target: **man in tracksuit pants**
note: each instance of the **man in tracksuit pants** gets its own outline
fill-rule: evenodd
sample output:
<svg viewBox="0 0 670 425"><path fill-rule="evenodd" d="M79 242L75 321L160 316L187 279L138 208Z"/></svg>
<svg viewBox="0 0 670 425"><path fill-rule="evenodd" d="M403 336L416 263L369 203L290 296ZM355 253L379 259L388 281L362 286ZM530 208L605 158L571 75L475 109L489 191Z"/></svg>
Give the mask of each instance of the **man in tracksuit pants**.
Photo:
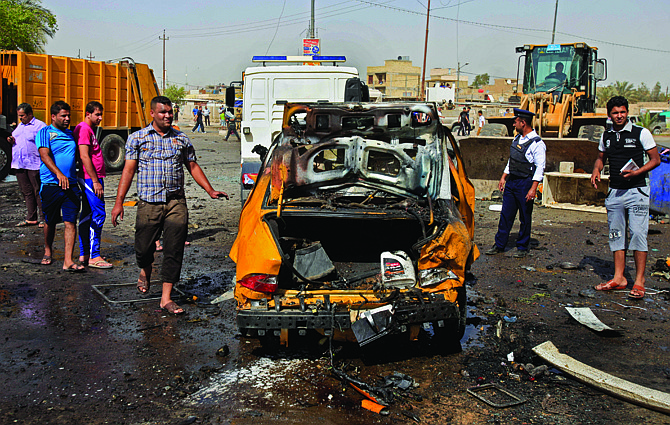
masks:
<svg viewBox="0 0 670 425"><path fill-rule="evenodd" d="M539 183L542 181L546 162L546 145L532 127L533 113L522 109L514 108L515 116L514 126L518 134L513 140L510 149L510 157L498 185L499 190L503 192L503 202L499 225L495 238L495 244L485 253L490 256L503 252L508 240L518 210L519 213L520 227L519 235L516 242L517 250L513 257L522 258L528 254L530 241L533 205Z"/></svg>
<svg viewBox="0 0 670 425"><path fill-rule="evenodd" d="M607 291L627 288L628 282L624 276L625 266L625 254L627 249L633 250L636 269L635 283L629 294L629 298L640 299L645 296L645 269L648 249L647 242L650 186L647 180L647 173L660 164L660 157L654 140L649 130L632 124L628 119L628 101L623 96L615 96L608 101L607 106L608 115L612 122L612 128L603 133L599 146L599 151L591 177L591 183L596 188L606 159L609 160L610 175L609 180L609 190L605 203L608 217L609 237L609 245L614 257L614 275L612 279L596 286L596 290ZM631 237L627 243L626 229ZM645 163L645 152L649 160Z"/></svg>
<svg viewBox="0 0 670 425"><path fill-rule="evenodd" d="M92 268L106 269L113 268L112 264L106 261L101 255L100 249L103 225L106 218L104 195L104 179L106 175L104 160L100 145L95 134L97 128L102 121L103 113L103 105L96 101L90 101L85 108L85 120L78 124L73 132L73 136L78 146L79 155L82 166L78 174L78 179L82 194L80 218L79 222L80 262Z"/></svg>

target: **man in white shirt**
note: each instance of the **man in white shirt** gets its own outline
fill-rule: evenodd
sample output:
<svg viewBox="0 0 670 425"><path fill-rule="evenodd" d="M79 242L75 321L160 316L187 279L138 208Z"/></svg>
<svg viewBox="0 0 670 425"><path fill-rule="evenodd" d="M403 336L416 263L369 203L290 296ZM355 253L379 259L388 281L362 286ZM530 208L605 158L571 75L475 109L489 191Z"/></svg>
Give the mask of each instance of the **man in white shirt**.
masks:
<svg viewBox="0 0 670 425"><path fill-rule="evenodd" d="M483 127L485 124L485 116L484 118L483 113L480 109L480 111L478 111L478 127L477 136L479 136Z"/></svg>
<svg viewBox="0 0 670 425"><path fill-rule="evenodd" d="M514 108L515 117L514 126L518 134L513 140L510 149L510 157L498 185L499 190L503 192L503 202L499 225L495 238L495 244L485 253L489 256L504 252L518 210L519 214L520 228L519 235L516 241L517 251L513 256L517 258L524 258L528 254L530 241L532 214L533 207L538 185L542 181L546 162L546 145L534 130L532 124L534 113L522 109Z"/></svg>

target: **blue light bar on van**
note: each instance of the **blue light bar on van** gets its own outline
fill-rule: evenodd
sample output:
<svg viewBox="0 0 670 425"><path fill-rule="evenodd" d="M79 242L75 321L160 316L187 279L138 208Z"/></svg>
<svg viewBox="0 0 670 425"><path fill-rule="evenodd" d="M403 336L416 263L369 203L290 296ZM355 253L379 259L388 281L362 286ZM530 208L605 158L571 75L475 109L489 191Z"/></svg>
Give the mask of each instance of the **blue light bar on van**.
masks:
<svg viewBox="0 0 670 425"><path fill-rule="evenodd" d="M252 56L252 62L260 62L264 63L268 62L281 63L293 63L316 62L346 62L346 56L324 56L315 55L311 56Z"/></svg>
<svg viewBox="0 0 670 425"><path fill-rule="evenodd" d="M343 56L321 56L315 55L311 57L313 61L317 61L338 62L345 62L347 57Z"/></svg>

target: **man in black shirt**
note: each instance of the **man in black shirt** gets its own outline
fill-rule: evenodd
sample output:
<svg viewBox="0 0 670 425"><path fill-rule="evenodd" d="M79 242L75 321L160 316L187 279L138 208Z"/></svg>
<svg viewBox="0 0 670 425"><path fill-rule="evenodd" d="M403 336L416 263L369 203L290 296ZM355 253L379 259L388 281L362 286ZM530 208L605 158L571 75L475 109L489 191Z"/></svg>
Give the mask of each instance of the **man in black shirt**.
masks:
<svg viewBox="0 0 670 425"><path fill-rule="evenodd" d="M633 299L642 299L645 294L645 279L644 275L648 251L647 240L649 213L649 198L650 190L646 174L660 164L660 157L651 133L645 128L633 125L628 119L628 101L623 96L615 96L608 101L607 106L608 115L612 122L612 127L603 133L599 146L599 153L595 163L591 178L592 185L596 188L606 159L609 160L610 173L609 192L605 202L608 216L609 238L610 249L613 253L615 270L613 278L607 282L597 285L594 289L603 291L621 289L626 289L628 282L624 276L626 249L633 250L636 269L635 283L629 295ZM645 164L644 160L645 153L649 159ZM630 242L626 237L627 229L630 236Z"/></svg>

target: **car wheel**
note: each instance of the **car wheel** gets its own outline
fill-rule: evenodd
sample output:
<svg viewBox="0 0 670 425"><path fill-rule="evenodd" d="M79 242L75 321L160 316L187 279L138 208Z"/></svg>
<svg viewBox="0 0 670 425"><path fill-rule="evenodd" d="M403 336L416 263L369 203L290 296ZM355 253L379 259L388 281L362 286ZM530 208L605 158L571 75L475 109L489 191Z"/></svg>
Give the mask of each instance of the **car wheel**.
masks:
<svg viewBox="0 0 670 425"><path fill-rule="evenodd" d="M108 134L102 141L100 145L102 154L104 159L105 167L107 171L117 171L123 168L125 161L125 142L123 138L116 134Z"/></svg>
<svg viewBox="0 0 670 425"><path fill-rule="evenodd" d="M451 129L451 132L456 135L460 130L460 125L453 125Z"/></svg>
<svg viewBox="0 0 670 425"><path fill-rule="evenodd" d="M660 127L656 127L652 130L652 134L657 135L662 133L662 129Z"/></svg>
<svg viewBox="0 0 670 425"><path fill-rule="evenodd" d="M11 166L12 153L11 152L11 146L6 140L7 136L3 133L0 137L0 180L4 179L9 173Z"/></svg>

